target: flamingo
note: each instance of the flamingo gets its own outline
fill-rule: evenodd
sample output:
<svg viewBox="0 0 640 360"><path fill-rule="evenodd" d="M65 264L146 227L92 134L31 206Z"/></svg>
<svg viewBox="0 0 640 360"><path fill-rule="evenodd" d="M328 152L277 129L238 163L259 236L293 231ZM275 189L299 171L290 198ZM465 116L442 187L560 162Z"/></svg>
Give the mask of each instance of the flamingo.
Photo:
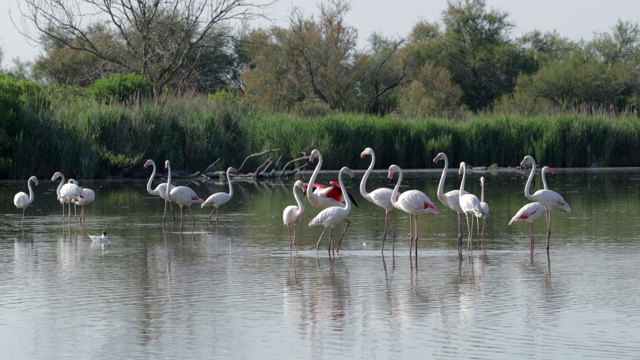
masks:
<svg viewBox="0 0 640 360"><path fill-rule="evenodd" d="M306 193L307 198L311 205L321 210L336 206L343 207L346 205L346 198L349 198L350 202L355 206L358 206L347 191L342 191L342 186L338 186L340 190L339 196L335 189L335 182L330 182L331 186L329 187L322 185L316 184L315 181L319 173L322 166L322 156L319 150L313 149L309 158L309 162L312 163L317 156L318 160L318 163L307 185L303 185L303 189ZM344 220L346 224L344 229L341 235L337 251L339 252L339 248L345 233L351 222L345 216Z"/></svg>
<svg viewBox="0 0 640 360"><path fill-rule="evenodd" d="M533 224L536 220L541 217L545 210L543 205L537 202L532 202L522 207L513 217L509 223L510 225L518 221L526 221L530 223L530 249L532 253L534 249ZM551 174L555 174L555 171L548 166L544 166L542 169L541 174L544 189L548 189L545 173L550 172Z"/></svg>
<svg viewBox="0 0 640 360"><path fill-rule="evenodd" d="M560 207L570 213L571 209L567 202L563 198L563 197L556 192L548 189L547 188L536 191L534 194L530 194L530 188L536 169L536 163L533 157L529 155L525 156L520 165L524 168L529 164L532 164L532 169L524 190L525 196L530 200L538 202L544 206L547 225L547 245L546 250L549 251L551 228L551 210L556 207ZM550 173L555 173L551 169ZM546 178L544 182L546 185Z"/></svg>
<svg viewBox="0 0 640 360"><path fill-rule="evenodd" d="M162 183L158 185L154 190L151 187L152 182L155 177L156 173L156 165L154 161L149 159L145 162L144 166L145 170L149 165L153 167L152 173L147 184L147 190L149 194L153 195L158 196L165 200L165 205L162 223L164 224L166 217L167 203L170 206L174 223L175 221L175 216L172 205L171 201L168 200L166 193L166 189L167 183ZM171 190L176 186L171 186L170 192Z"/></svg>
<svg viewBox="0 0 640 360"><path fill-rule="evenodd" d="M458 249L461 250L462 234L462 227L461 218L463 211L460 205L459 197L460 193L459 189L452 190L444 194L444 186L446 178L446 174L448 169L449 163L448 158L444 152L440 152L433 160L434 164L440 161L440 160L444 160L444 166L438 188L437 196L441 203L457 213L458 223Z"/></svg>
<svg viewBox="0 0 640 360"><path fill-rule="evenodd" d="M193 226L195 226L195 217L193 214L190 206L194 203L200 203L204 201L190 188L185 186L179 186L171 187L171 172L170 161L166 159L165 164L165 168L168 171L167 186L165 190L165 193L168 200L174 202L180 206L181 225L180 229L181 233L184 225L183 207L184 209L185 205L189 210L193 218Z"/></svg>
<svg viewBox="0 0 640 360"><path fill-rule="evenodd" d="M538 202L532 202L522 207L513 217L508 224L510 225L517 221L526 221L530 223L530 251L533 252L534 248L533 225L535 221L539 218L545 213L545 209L543 205Z"/></svg>
<svg viewBox="0 0 640 360"><path fill-rule="evenodd" d="M345 202L345 206L331 206L324 209L309 222L309 226L318 225L323 225L324 228L317 243L317 253L318 251L320 242L324 233L329 226L330 229L329 254L330 256L333 249L334 227L342 221L345 221L352 208L352 204L343 183L342 176L346 171L353 179L354 172L347 167L342 167L338 176L338 180ZM337 251L339 252L340 243L339 242ZM341 243L342 238L340 240Z"/></svg>
<svg viewBox="0 0 640 360"><path fill-rule="evenodd" d="M64 175L60 172L55 172L51 179L53 181L59 178L62 178L56 191L57 197L62 205L62 215L64 220L64 211L65 203L69 203L69 209L68 216L70 220L70 212L71 202L73 202L78 198L82 199L84 196L81 188L75 184L64 183L65 179Z"/></svg>
<svg viewBox="0 0 640 360"><path fill-rule="evenodd" d="M31 182L35 183L36 187L39 183L36 176L31 176L28 180L27 184L29 191L29 195L23 192L19 192L15 194L13 202L17 209L23 209L22 226L24 225L24 219L25 213L27 206L33 202L34 198L33 190L31 184Z"/></svg>
<svg viewBox="0 0 640 360"><path fill-rule="evenodd" d="M376 189L370 193L366 191L366 184L369 176L375 164L375 154L373 148L368 147L361 153L360 157L363 158L369 154L371 157L371 162L360 183L360 192L363 197L370 202L384 209L385 211L385 220L384 231L382 241L382 254L384 251L384 245L387 233L387 221L391 225L392 235L395 245L395 232L391 220L390 212L394 208L391 202L391 196L393 192L393 189L387 188L380 188Z"/></svg>
<svg viewBox="0 0 640 360"><path fill-rule="evenodd" d="M480 216L476 215L477 221L478 233L480 233L480 219L482 219L482 231L481 233L482 249L484 244L484 230L486 219L489 215L490 209L489 211L489 206L484 200L485 178L482 176L480 179L481 188L480 207Z"/></svg>
<svg viewBox="0 0 640 360"><path fill-rule="evenodd" d="M233 191L231 178L230 173L237 173L237 168L229 167L226 172L226 174L229 186L229 193L219 192L215 193L210 196L201 204L201 208L204 208L206 206L213 206L215 209L211 213L208 219L211 223L211 217L215 210L216 216L216 226L218 223L218 215L219 207L224 204L228 202L233 196Z"/></svg>
<svg viewBox="0 0 640 360"><path fill-rule="evenodd" d="M297 187L302 188L303 183L301 180L297 180L293 186L293 194L296 201L297 205L290 205L285 208L283 212L283 222L287 227L289 238L289 245L291 250L291 247L296 248L296 231L297 225L301 219L304 213L304 205L295 189ZM290 228L293 224L293 238L291 235Z"/></svg>
<svg viewBox="0 0 640 360"><path fill-rule="evenodd" d="M460 206L465 214L467 222L468 228L468 243L467 250L472 249L473 235L472 229L473 227L473 216L480 217L482 214L480 207L480 201L475 195L468 193L464 192L464 189L466 177L466 163L461 161L459 169L459 175L462 175L462 179L459 192L462 194L459 198ZM459 241L458 248L459 253L461 253L461 244ZM470 213L472 216L470 225L469 221L469 217Z"/></svg>
<svg viewBox="0 0 640 360"><path fill-rule="evenodd" d="M81 206L80 223L85 223L84 206L94 202L95 200L95 193L92 189L80 187L81 191L82 189L83 197L81 198L76 198L71 201L74 203L74 214L75 212L75 206L79 205ZM78 182L74 179L69 179L67 183L78 185Z"/></svg>
<svg viewBox="0 0 640 360"><path fill-rule="evenodd" d="M438 208L430 199L426 194L418 190L408 190L399 195L399 189L403 176L402 169L397 165L394 164L389 167L388 173L388 177L391 181L395 172L399 174L398 180L395 186L391 197L392 205L396 208L410 214L410 255L413 243L415 240L415 254L417 258L418 235L418 231L417 223L418 215L429 212L437 214L441 213ZM414 225L412 229L412 219L414 219Z"/></svg>

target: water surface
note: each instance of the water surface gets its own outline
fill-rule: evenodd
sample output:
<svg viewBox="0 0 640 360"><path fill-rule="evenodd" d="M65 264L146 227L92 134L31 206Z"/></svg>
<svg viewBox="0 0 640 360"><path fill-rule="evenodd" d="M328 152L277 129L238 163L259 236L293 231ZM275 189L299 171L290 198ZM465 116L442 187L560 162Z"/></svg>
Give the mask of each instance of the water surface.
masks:
<svg viewBox="0 0 640 360"><path fill-rule="evenodd" d="M23 230L20 226L21 213L11 203L16 191L26 191L26 182L0 182L0 343L4 356L11 359L146 358L317 358L409 359L414 358L635 358L640 351L636 336L640 331L640 288L637 284L640 201L640 169L599 171L561 171L548 182L572 206L572 213L553 210L550 257L545 252L546 227L542 218L535 224L536 250L530 256L527 222L506 226L512 215L527 202L522 194L527 174L518 171L472 172L467 179L467 190L479 195L479 176L487 178L486 197L492 212L487 222L485 250L464 251L462 261L456 255L456 214L442 206L442 214L421 216L418 258L408 256L408 216L393 211L397 235L394 258L389 238L384 258L380 254L384 212L364 200L356 191L362 173L347 183L358 202L339 256L328 257L326 236L316 257L315 245L322 228L305 226L318 211L309 206L298 231L298 254L291 253L281 218L284 207L295 203L290 190L294 180L237 183L233 200L221 208L219 227L206 222L211 209L193 208L197 224L181 233L169 223L164 231L161 225L163 202L146 193L146 181L85 181L80 184L95 190L98 200L86 208L86 225L61 220L61 207L55 198L55 184L42 178L35 190L36 201L28 209ZM435 201L439 172L407 173L404 189L421 189ZM187 183L203 198L216 191L226 191L226 184L217 181ZM381 171L371 176L369 190L390 185ZM105 247L89 238L108 230L110 241ZM451 172L444 191L459 185L459 177ZM542 187L536 179L533 189Z"/></svg>

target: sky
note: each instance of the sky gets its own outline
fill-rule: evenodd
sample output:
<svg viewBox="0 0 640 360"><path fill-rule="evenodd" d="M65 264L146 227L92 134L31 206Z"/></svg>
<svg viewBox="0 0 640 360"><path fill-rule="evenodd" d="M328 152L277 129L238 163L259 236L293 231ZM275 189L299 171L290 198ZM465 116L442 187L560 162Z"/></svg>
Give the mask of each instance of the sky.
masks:
<svg viewBox="0 0 640 360"><path fill-rule="evenodd" d="M595 32L609 32L619 19L625 21L640 22L640 0L486 0L487 7L509 13L508 20L515 25L511 36L518 37L533 30L548 31L556 30L559 34L572 40L590 40ZM422 20L441 23L442 13L447 7L447 0L350 0L351 10L346 17L346 23L358 30L359 48L363 49L371 34L378 33L391 38L408 36L414 24ZM18 32L11 19L19 25L20 19L17 3L23 0L4 0L0 6L0 46L4 53L3 66L8 66L13 58L19 58L24 61L33 60L40 54L41 49ZM274 25L287 27L286 19L294 6L301 8L306 18L318 14L317 5L320 0L280 0L271 10L271 18L276 19ZM252 27L268 27L268 23L262 22Z"/></svg>

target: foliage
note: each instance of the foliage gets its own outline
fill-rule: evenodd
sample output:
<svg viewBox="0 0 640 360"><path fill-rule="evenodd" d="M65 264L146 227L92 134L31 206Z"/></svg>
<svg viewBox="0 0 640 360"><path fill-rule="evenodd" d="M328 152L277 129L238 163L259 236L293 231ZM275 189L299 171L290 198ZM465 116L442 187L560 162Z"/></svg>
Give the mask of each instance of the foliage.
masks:
<svg viewBox="0 0 640 360"><path fill-rule="evenodd" d="M137 73L156 85L156 91L161 94L168 90L173 92L196 89L205 90L224 88L231 74L230 66L234 60L226 53L233 37L229 23L238 20L250 20L257 16L256 12L262 5L240 0L219 1L213 0L194 0L186 2L179 0L156 1L146 0L131 2L110 1L98 2L90 0L55 1L25 0L19 5L24 21L25 32L34 29L39 34L48 54L38 62L37 70L50 81L60 84L86 84L99 77L116 73Z"/></svg>
<svg viewBox="0 0 640 360"><path fill-rule="evenodd" d="M141 75L135 74L115 74L103 79L95 81L88 90L89 94L97 101L102 102L109 103L113 101L120 102L130 101L134 99L144 99L149 97L153 94L154 85Z"/></svg>

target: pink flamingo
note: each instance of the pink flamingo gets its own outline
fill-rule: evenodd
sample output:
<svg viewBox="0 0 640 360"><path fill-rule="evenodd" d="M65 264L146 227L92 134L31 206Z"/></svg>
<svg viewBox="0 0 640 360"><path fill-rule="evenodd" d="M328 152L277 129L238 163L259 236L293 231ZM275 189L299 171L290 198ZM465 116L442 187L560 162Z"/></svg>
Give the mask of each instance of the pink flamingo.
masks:
<svg viewBox="0 0 640 360"><path fill-rule="evenodd" d="M461 250L462 236L462 229L461 216L463 212L462 208L460 206L459 196L460 192L459 189L452 190L444 194L444 186L447 172L449 164L448 158L445 153L441 152L433 159L434 164L440 161L440 160L444 160L444 166L438 188L437 196L441 203L457 213L458 223L458 249Z"/></svg>
<svg viewBox="0 0 640 360"><path fill-rule="evenodd" d="M522 207L513 217L509 223L510 225L518 221L526 221L530 223L530 251L533 252L534 248L533 225L536 220L541 217L545 210L543 205L538 202L532 202ZM547 166L544 166L541 172L542 181L543 183L544 189L548 189L545 173L550 172L551 174L555 174L554 170Z"/></svg>
<svg viewBox="0 0 640 360"><path fill-rule="evenodd" d="M392 181L394 172L399 174L398 180L395 186L391 197L392 205L396 208L410 214L410 255L414 241L415 243L415 254L417 258L418 234L418 225L417 223L418 215L429 212L439 214L440 211L427 195L421 191L417 190L408 190L399 195L399 190L403 175L402 169L397 165L394 164L389 167L388 174L388 178ZM412 225L412 218L413 220L413 228Z"/></svg>
<svg viewBox="0 0 640 360"><path fill-rule="evenodd" d="M353 179L354 172L347 167L342 167L337 178L345 200L345 206L331 206L324 209L309 222L309 226L318 225L323 225L324 228L317 243L317 253L318 251L320 242L324 233L329 226L330 229L329 252L330 256L333 249L334 227L339 223L346 220L347 216L349 215L352 208L352 204L343 183L342 176L346 171ZM339 242L337 251L339 252L340 243Z"/></svg>
<svg viewBox="0 0 640 360"><path fill-rule="evenodd" d="M482 214L480 207L480 201L475 195L465 192L464 189L466 177L466 163L461 161L459 169L459 175L462 175L462 179L460 187L459 193L462 194L459 198L460 206L465 214L467 222L468 228L468 243L467 250L471 250L473 247L473 216L480 217ZM458 250L461 254L461 244L459 242ZM471 223L469 223L469 217L470 213L472 215L471 219Z"/></svg>
<svg viewBox="0 0 640 360"><path fill-rule="evenodd" d="M311 205L322 210L334 206L344 207L346 203L345 199L348 198L354 206L358 206L347 191L342 191L342 189L339 185L337 189L340 189L339 196L335 190L335 182L332 181L330 187L322 185L316 184L315 181L321 169L323 161L322 156L319 150L313 149L308 161L312 163L317 156L318 162L314 171L308 183L303 185L303 189L306 193L307 198ZM350 224L350 219L344 218L346 225L341 235L337 250L339 253L339 248L345 233Z"/></svg>
<svg viewBox="0 0 640 360"><path fill-rule="evenodd" d="M484 200L485 178L482 176L480 179L481 186L480 209L480 216L476 215L477 219L477 223L478 233L480 233L480 219L482 219L482 227L481 238L482 248L484 248L484 231L486 219L489 215L490 211L489 206Z"/></svg>
<svg viewBox="0 0 640 360"><path fill-rule="evenodd" d="M34 201L34 196L31 184L32 181L36 186L40 184L36 176L31 176L28 180L27 184L29 191L29 196L24 192L19 192L15 194L13 202L17 209L23 209L22 226L24 225L24 219L26 208Z"/></svg>
<svg viewBox="0 0 640 360"><path fill-rule="evenodd" d="M285 208L283 212L283 222L287 227L289 238L289 244L290 248L295 248L297 254L296 241L296 231L297 225L301 219L304 213L304 206L298 194L295 189L297 187L302 188L303 183L301 180L297 180L293 186L293 194L296 201L297 205L290 205ZM293 226L293 238L291 235L291 226Z"/></svg>
<svg viewBox="0 0 640 360"><path fill-rule="evenodd" d="M51 179L53 181L59 178L62 178L56 191L57 198L62 205L62 217L64 218L65 209L64 211L65 203L69 203L68 217L70 220L70 213L71 203L78 199L82 199L84 195L81 188L75 184L64 183L65 179L64 175L60 172L55 172Z"/></svg>
<svg viewBox="0 0 640 360"><path fill-rule="evenodd" d="M91 189L87 188L79 187L83 193L83 197L81 198L78 197L71 201L74 203L74 213L75 215L77 205L81 205L80 222L85 223L84 206L94 202L95 200L95 192ZM74 179L69 179L67 183L78 185L78 182Z"/></svg>
<svg viewBox="0 0 640 360"><path fill-rule="evenodd" d="M152 173L147 184L147 190L149 194L153 195L158 196L165 200L165 205L163 217L162 222L164 224L166 217L167 203L171 210L174 223L175 221L175 216L172 205L171 201L168 200L166 191L167 183L161 183L154 189L151 188L152 181L155 179L156 171L156 165L154 161L149 159L145 162L144 166L145 170L149 165L153 167ZM170 191L176 186L172 185Z"/></svg>
<svg viewBox="0 0 640 360"><path fill-rule="evenodd" d="M382 254L384 251L384 245L387 234L387 221L392 229L393 247L394 252L395 238L395 232L392 223L392 219L390 213L393 208L394 208L391 202L391 196L393 192L393 189L387 188L380 188L376 189L370 193L366 191L366 185L369 176L375 164L375 154L373 148L368 147L361 153L360 157L363 158L369 154L371 157L371 162L360 183L360 192L363 197L370 202L384 209L385 211L385 218L384 231L382 241Z"/></svg>
<svg viewBox="0 0 640 360"><path fill-rule="evenodd" d="M551 228L551 210L556 207L562 208L568 212L571 212L571 209L567 202L556 192L545 188L537 191L533 194L530 194L530 188L536 169L536 162L530 155L526 155L520 164L524 169L528 164L532 164L532 169L524 189L525 196L530 200L538 202L544 206L548 232L547 235L547 245L546 250L549 251ZM546 183L545 179L544 183Z"/></svg>
<svg viewBox="0 0 640 360"><path fill-rule="evenodd" d="M169 160L165 160L165 169L167 169L168 173L166 192L166 195L169 200L178 204L180 207L181 224L180 231L182 232L183 227L184 223L183 214L183 207L187 206L193 218L193 226L195 226L195 217L193 214L190 206L194 203L200 203L204 201L190 188L185 186L179 186L171 187L171 169Z"/></svg>
<svg viewBox="0 0 640 360"><path fill-rule="evenodd" d="M237 168L229 167L226 172L226 175L229 187L229 193L219 192L215 193L210 196L201 204L201 208L204 208L206 206L213 206L214 208L208 218L208 221L211 222L211 217L215 210L216 216L216 225L218 225L218 217L219 207L228 202L233 196L233 191L231 178L230 173L237 173Z"/></svg>

